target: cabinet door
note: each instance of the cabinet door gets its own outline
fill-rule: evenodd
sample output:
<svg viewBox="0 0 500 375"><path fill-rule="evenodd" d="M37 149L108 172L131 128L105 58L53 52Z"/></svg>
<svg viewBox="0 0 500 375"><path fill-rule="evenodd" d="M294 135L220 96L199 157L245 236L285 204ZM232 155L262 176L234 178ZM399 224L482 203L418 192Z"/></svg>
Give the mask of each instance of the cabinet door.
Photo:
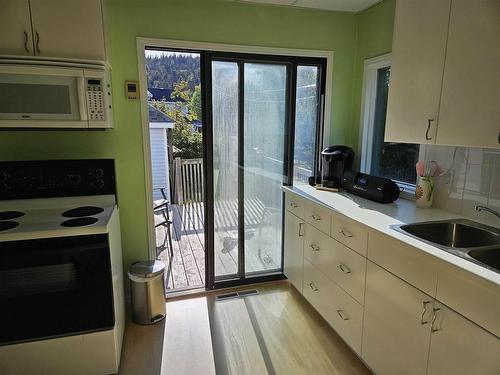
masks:
<svg viewBox="0 0 500 375"><path fill-rule="evenodd" d="M69 58L95 60L105 60L104 36L101 4L101 0L30 0L33 29L33 35L36 55L47 57Z"/></svg>
<svg viewBox="0 0 500 375"><path fill-rule="evenodd" d="M426 143L435 143L435 136L437 124L447 37L450 6L450 0L406 0L397 2L395 20L391 71L385 133L385 142Z"/></svg>
<svg viewBox="0 0 500 375"><path fill-rule="evenodd" d="M500 374L500 339L486 331L452 310L441 304L436 304L436 318L432 329L428 373L429 375L452 374L459 375L480 374L484 375L491 374Z"/></svg>
<svg viewBox="0 0 500 375"><path fill-rule="evenodd" d="M430 322L432 315L432 305L433 299L375 264L368 261L367 268L362 349L362 357L375 373L387 375L394 374L425 374L427 369L427 363L430 338Z"/></svg>
<svg viewBox="0 0 500 375"><path fill-rule="evenodd" d="M500 98L500 0L481 0L477 1L463 0L454 0L451 9L448 41L438 128L437 142L441 144L461 145L483 147L500 147L500 112L499 108Z"/></svg>
<svg viewBox="0 0 500 375"><path fill-rule="evenodd" d="M0 14L0 54L4 55L33 55L33 46L29 5L28 0L2 0L0 5L1 9Z"/></svg>
<svg viewBox="0 0 500 375"><path fill-rule="evenodd" d="M302 293L303 271L303 248L305 225L303 221L292 214L288 212L285 212L284 255L284 274L295 287L297 289Z"/></svg>

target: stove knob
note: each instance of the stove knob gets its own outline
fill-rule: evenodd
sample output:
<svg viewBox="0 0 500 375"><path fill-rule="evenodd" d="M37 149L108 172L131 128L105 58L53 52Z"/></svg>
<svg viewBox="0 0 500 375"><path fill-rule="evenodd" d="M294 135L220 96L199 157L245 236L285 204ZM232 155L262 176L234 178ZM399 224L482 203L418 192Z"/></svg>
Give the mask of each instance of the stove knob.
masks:
<svg viewBox="0 0 500 375"><path fill-rule="evenodd" d="M3 172L0 172L0 182L5 182L7 180L8 176L6 172L5 171L1 171Z"/></svg>
<svg viewBox="0 0 500 375"><path fill-rule="evenodd" d="M105 180L99 179L95 181L94 185L98 188L99 188L99 189L104 187L105 184L104 181Z"/></svg>
<svg viewBox="0 0 500 375"><path fill-rule="evenodd" d="M5 183L1 183L0 186L0 192L4 193L8 191L9 189L8 185Z"/></svg>
<svg viewBox="0 0 500 375"><path fill-rule="evenodd" d="M104 173L103 169L101 168L96 168L93 173L93 176L97 178L99 178L103 177Z"/></svg>
<svg viewBox="0 0 500 375"><path fill-rule="evenodd" d="M81 175L77 174L68 174L66 177L70 183L74 185L78 185L81 183L82 179Z"/></svg>

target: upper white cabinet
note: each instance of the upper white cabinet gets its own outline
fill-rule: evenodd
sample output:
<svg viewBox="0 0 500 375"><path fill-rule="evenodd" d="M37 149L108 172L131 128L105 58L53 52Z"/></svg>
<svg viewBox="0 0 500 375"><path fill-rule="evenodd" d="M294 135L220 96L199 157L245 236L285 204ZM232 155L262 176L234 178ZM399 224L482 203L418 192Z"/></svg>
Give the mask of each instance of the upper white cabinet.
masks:
<svg viewBox="0 0 500 375"><path fill-rule="evenodd" d="M437 137L437 144L461 144L469 146L488 147L499 147L500 137L500 0L481 0L477 1L463 0L453 0L451 10L447 49Z"/></svg>
<svg viewBox="0 0 500 375"><path fill-rule="evenodd" d="M3 9L0 15L0 55L26 55L51 58L106 61L106 56L101 0L29 0L24 1L8 0L0 0Z"/></svg>
<svg viewBox="0 0 500 375"><path fill-rule="evenodd" d="M451 0L406 0L397 2L394 30L391 73L390 77L385 134L385 141L415 143L435 143L443 69L445 61L446 42L448 30L448 22Z"/></svg>
<svg viewBox="0 0 500 375"><path fill-rule="evenodd" d="M500 39L500 2L496 0L406 0L397 2L394 33L391 74L385 136L386 142L429 143L483 147L500 147L500 113L498 106L500 99L500 49L497 44Z"/></svg>
<svg viewBox="0 0 500 375"><path fill-rule="evenodd" d="M29 0L0 0L0 53L12 55L34 55L29 5Z"/></svg>

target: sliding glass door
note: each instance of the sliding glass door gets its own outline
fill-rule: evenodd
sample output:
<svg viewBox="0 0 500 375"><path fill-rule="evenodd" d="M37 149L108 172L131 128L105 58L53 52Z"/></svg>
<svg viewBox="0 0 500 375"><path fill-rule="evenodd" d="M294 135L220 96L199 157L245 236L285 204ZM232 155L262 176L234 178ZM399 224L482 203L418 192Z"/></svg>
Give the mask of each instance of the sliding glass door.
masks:
<svg viewBox="0 0 500 375"><path fill-rule="evenodd" d="M204 65L209 76L208 98L209 111L208 115L211 119L211 159L210 167L213 204L213 278L216 283L230 280L237 282L264 275L282 275L283 199L282 186L291 184L294 178L296 166L293 155L295 149L302 164L313 174L318 133L321 92L320 87L321 61L316 65L302 65L295 59L284 57L211 53L209 62ZM294 148L295 134L304 134L299 141ZM295 129L295 122L300 126Z"/></svg>

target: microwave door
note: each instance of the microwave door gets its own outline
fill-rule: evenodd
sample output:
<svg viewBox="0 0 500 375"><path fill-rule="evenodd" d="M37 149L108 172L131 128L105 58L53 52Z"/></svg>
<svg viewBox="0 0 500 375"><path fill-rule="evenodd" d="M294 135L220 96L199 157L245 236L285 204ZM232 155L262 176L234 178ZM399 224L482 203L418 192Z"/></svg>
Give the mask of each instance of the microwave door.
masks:
<svg viewBox="0 0 500 375"><path fill-rule="evenodd" d="M39 126L48 127L87 127L85 101L81 99L83 95L83 80L80 75L63 75L19 74L10 74L0 73L0 122L4 125L13 124L9 127L35 127Z"/></svg>

